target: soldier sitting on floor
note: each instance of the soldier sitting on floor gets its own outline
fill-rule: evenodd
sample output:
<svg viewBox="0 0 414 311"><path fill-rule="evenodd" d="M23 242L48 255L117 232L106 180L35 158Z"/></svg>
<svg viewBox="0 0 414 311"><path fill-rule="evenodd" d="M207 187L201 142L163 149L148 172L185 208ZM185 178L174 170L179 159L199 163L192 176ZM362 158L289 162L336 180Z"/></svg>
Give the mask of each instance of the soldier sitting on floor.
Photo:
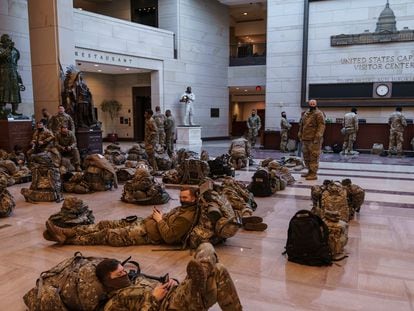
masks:
<svg viewBox="0 0 414 311"><path fill-rule="evenodd" d="M0 173L0 217L5 217L10 216L15 207L15 202L13 197L9 191L7 189L7 179L6 175Z"/></svg>
<svg viewBox="0 0 414 311"><path fill-rule="evenodd" d="M197 250L194 256L187 265L187 276L179 285L176 280L171 279L163 284L141 276L132 282L129 279L127 273L119 261L109 259L97 265L96 273L106 289L110 290L110 300L106 303L104 311L127 310L146 310L153 311L160 310L164 311L173 310L189 311L192 310L203 311L207 310L217 302L222 310L235 311L243 310L234 284L228 271L223 265L218 262L218 258L213 246L208 243L203 243Z"/></svg>
<svg viewBox="0 0 414 311"><path fill-rule="evenodd" d="M102 221L96 224L90 225L83 225L72 228L66 228L58 227L50 221L46 222L47 232L44 236L53 241L63 244L88 245L100 245L123 246L151 244L176 244L182 243L184 238L190 230L193 224L197 206L197 197L196 190L192 188L183 188L180 193L180 199L181 205L164 214L154 207L152 214L146 218L132 216L122 220L108 221Z"/></svg>

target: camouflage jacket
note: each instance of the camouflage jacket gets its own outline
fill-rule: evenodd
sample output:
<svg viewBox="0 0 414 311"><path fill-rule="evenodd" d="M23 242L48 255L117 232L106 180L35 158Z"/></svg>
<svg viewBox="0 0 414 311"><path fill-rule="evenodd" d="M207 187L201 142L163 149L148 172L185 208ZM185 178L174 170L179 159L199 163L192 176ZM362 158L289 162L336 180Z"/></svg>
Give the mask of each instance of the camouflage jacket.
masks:
<svg viewBox="0 0 414 311"><path fill-rule="evenodd" d="M160 113L155 113L153 116L154 122L155 120L156 125L159 130L164 130L164 126L166 118L167 117L163 114L159 112Z"/></svg>
<svg viewBox="0 0 414 311"><path fill-rule="evenodd" d="M405 127L408 125L404 116L401 112L397 111L396 111L391 114L391 115L388 122L392 131L403 132Z"/></svg>
<svg viewBox="0 0 414 311"><path fill-rule="evenodd" d="M61 127L64 123L65 124L67 125L69 130L73 132L75 131L75 126L74 122L72 118L69 114L65 113L62 114L57 114L51 117L49 121L48 127L53 133L57 133L60 132Z"/></svg>
<svg viewBox="0 0 414 311"><path fill-rule="evenodd" d="M72 150L73 149L77 147L77 142L74 133L69 131L67 134L63 134L60 132L56 134L55 139L55 145L60 152L65 151L64 149L69 146Z"/></svg>
<svg viewBox="0 0 414 311"><path fill-rule="evenodd" d="M155 287L159 283L155 281L141 277L140 277L135 280L134 284L125 288L115 291L110 294L110 299L105 305L104 311L127 311L131 310L150 311L156 311L160 310L160 304L155 298L152 294L152 291Z"/></svg>
<svg viewBox="0 0 414 311"><path fill-rule="evenodd" d="M33 133L32 140L33 144L34 142L34 146L35 150L36 148L44 150L46 148L52 143L54 139L54 134L53 136L52 132L47 129L43 129L42 131L37 130Z"/></svg>
<svg viewBox="0 0 414 311"><path fill-rule="evenodd" d="M157 223L148 218L146 219L145 223L146 227L151 239L156 241L161 239L167 244L177 244L181 243L184 238L190 230L193 224L197 206L195 205L185 207L177 207L173 209L169 212L163 215L162 220ZM160 237L151 236L158 233Z"/></svg>
<svg viewBox="0 0 414 311"><path fill-rule="evenodd" d="M288 131L292 126L286 118L282 117L281 119L280 126L281 130L284 131Z"/></svg>
<svg viewBox="0 0 414 311"><path fill-rule="evenodd" d="M345 114L343 123L343 127L347 129L351 129L356 132L358 131L358 119L357 114L356 114L353 112L349 112Z"/></svg>
<svg viewBox="0 0 414 311"><path fill-rule="evenodd" d="M305 112L302 118L300 125L298 134L298 138L303 141L321 140L323 136L325 129L325 122L323 113L317 108L314 110L309 110Z"/></svg>
<svg viewBox="0 0 414 311"><path fill-rule="evenodd" d="M145 139L145 143L150 145L154 144L158 141L158 137L157 126L154 119L152 117L146 120L145 121L145 136L144 141Z"/></svg>
<svg viewBox="0 0 414 311"><path fill-rule="evenodd" d="M261 127L261 120L259 116L257 115L253 116L250 116L247 121L247 125L248 129L253 129L257 131L259 131Z"/></svg>
<svg viewBox="0 0 414 311"><path fill-rule="evenodd" d="M170 116L166 118L164 122L164 126L166 133L169 133L174 134L175 130L175 121L173 117L171 116Z"/></svg>

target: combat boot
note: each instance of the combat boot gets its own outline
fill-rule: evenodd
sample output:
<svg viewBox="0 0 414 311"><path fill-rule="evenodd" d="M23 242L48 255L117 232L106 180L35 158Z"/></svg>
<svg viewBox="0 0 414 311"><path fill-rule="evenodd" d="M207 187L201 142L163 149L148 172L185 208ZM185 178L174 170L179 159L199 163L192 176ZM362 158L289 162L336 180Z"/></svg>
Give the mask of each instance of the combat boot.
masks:
<svg viewBox="0 0 414 311"><path fill-rule="evenodd" d="M310 174L309 171L307 172L303 173L302 172L301 177L306 177Z"/></svg>
<svg viewBox="0 0 414 311"><path fill-rule="evenodd" d="M304 178L307 180L317 180L317 174L312 172L311 172Z"/></svg>
<svg viewBox="0 0 414 311"><path fill-rule="evenodd" d="M259 223L246 223L243 227L245 230L250 231L265 231L267 228L268 227L266 223L261 222Z"/></svg>
<svg viewBox="0 0 414 311"><path fill-rule="evenodd" d="M188 263L187 268L187 277L191 282L191 291L193 296L195 296L199 293L202 298L205 294L206 290L207 277L204 269L202 263L196 260L193 259Z"/></svg>
<svg viewBox="0 0 414 311"><path fill-rule="evenodd" d="M249 223L250 224L254 224L261 223L263 222L263 218L258 216L244 216L246 217L242 217L242 222L243 226L244 226Z"/></svg>
<svg viewBox="0 0 414 311"><path fill-rule="evenodd" d="M46 222L46 226L48 233L49 231L49 236L50 236L56 240L53 240L57 242L60 244L64 244L67 238L75 235L75 231L71 228L65 228L59 227L55 225L49 220Z"/></svg>

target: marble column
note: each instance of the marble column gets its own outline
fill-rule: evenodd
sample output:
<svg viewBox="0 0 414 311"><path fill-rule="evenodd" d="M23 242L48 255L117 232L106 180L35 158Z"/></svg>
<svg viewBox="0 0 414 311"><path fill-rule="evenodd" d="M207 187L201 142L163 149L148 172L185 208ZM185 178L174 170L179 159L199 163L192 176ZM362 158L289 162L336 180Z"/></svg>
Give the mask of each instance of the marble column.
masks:
<svg viewBox="0 0 414 311"><path fill-rule="evenodd" d="M29 24L31 55L33 85L34 101L34 109L36 118L40 117L42 108L48 109L51 114L55 113L60 102L60 95L62 82L61 78L60 63L64 71L66 71L66 67L74 63L74 42L73 19L73 2L65 0L43 0L41 1L28 1Z"/></svg>

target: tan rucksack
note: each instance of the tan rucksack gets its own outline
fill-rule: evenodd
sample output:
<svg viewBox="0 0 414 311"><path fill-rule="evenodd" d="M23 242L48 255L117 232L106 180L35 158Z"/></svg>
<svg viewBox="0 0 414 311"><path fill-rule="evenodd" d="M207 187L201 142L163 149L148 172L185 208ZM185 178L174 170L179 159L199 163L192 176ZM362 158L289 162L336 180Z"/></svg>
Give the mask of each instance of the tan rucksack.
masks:
<svg viewBox="0 0 414 311"><path fill-rule="evenodd" d="M60 310L75 310L92 311L97 309L100 304L106 300L106 293L102 285L96 276L95 272L97 264L106 258L88 257L84 257L80 252L76 252L73 257L63 261L48 271L42 272L39 278L36 282L36 286L24 295L23 299L29 311Z"/></svg>

